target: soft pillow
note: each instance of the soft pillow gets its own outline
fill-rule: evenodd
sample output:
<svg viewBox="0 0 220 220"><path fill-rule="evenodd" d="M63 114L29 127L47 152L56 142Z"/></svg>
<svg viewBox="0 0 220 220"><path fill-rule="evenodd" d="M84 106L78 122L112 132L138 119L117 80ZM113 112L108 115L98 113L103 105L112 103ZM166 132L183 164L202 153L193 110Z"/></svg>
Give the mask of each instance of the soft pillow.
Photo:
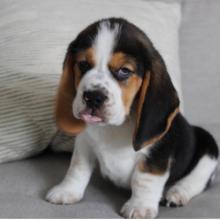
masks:
<svg viewBox="0 0 220 220"><path fill-rule="evenodd" d="M63 135L57 135L53 111L56 91L62 68L62 64L67 46L83 28L95 20L112 16L123 17L134 23L146 32L164 58L171 76L176 88L181 96L181 77L179 64L178 45L178 32L181 14L180 9L180 3L176 1L110 0L96 0L92 1L88 0L68 0L64 1L54 0L47 0L39 1L35 4L30 0L13 1L2 0L0 14L0 31L1 35L0 42L0 140L0 162L23 158L39 152L46 148L51 141L54 148L61 147L70 149L73 142L72 139L63 141L59 138Z"/></svg>

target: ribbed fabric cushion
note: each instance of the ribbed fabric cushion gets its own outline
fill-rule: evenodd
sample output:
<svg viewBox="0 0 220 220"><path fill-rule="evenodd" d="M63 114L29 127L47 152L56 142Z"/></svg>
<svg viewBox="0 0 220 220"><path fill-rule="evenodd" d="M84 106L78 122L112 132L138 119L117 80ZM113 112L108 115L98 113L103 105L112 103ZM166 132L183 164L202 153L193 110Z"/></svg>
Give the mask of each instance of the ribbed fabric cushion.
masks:
<svg viewBox="0 0 220 220"><path fill-rule="evenodd" d="M0 122L0 162L23 158L32 155L45 149L52 140L53 142L53 148L64 148L68 150L72 148L73 140L66 137L56 132L55 122L53 117L54 99L58 83L62 69L62 64L67 46L82 29L95 20L106 17L115 16L124 17L143 29L149 36L164 58L173 81L180 94L181 88L178 49L178 31L180 20L180 4L174 1L170 1L114 0L96 0L92 1L88 0L67 0L63 1L55 0L42 0L38 1L22 0L1 0L0 5Z"/></svg>
<svg viewBox="0 0 220 220"><path fill-rule="evenodd" d="M58 79L58 74L48 78L47 74L35 74L15 73L1 72L0 77L0 144L0 162L5 161L22 158L28 155L31 155L41 151L48 145L55 132L54 119L52 114L53 110L55 90Z"/></svg>

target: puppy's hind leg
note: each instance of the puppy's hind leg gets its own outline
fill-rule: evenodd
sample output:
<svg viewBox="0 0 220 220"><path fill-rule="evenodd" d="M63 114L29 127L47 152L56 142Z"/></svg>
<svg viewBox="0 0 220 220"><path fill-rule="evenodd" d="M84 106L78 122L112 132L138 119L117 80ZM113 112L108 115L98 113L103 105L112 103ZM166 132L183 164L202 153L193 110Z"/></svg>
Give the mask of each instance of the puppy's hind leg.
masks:
<svg viewBox="0 0 220 220"><path fill-rule="evenodd" d="M197 155L196 156L198 161L197 163L188 175L181 179L166 192L165 197L164 205L174 207L182 206L187 204L192 198L202 192L210 182L214 179L216 166L218 161L218 148L216 143L214 139L208 132L203 129L198 127L194 127L196 142Z"/></svg>
<svg viewBox="0 0 220 220"><path fill-rule="evenodd" d="M217 160L213 159L208 156L204 156L199 162L195 168L191 171L192 172L179 181L168 190L165 196L166 206L176 207L185 205L195 196L202 192L205 188L207 184L214 174L215 169L217 164Z"/></svg>

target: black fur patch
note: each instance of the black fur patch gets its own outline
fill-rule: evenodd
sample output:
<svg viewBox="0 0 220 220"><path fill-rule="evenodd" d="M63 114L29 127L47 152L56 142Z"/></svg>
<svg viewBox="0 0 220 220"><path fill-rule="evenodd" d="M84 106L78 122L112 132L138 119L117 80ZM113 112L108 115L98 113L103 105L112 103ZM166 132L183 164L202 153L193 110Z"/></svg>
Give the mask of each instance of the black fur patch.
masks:
<svg viewBox="0 0 220 220"><path fill-rule="evenodd" d="M167 169L167 165L170 160L170 174L169 178L167 182L167 187L173 184L188 174L194 169L198 162L204 155L208 155L213 158L217 159L218 155L218 147L212 136L206 131L204 129L192 126L185 120L183 116L179 113L174 120L170 129L164 137L158 142L154 145L150 151L149 158L146 158L146 166L148 166L148 160L152 164L156 164L162 170Z"/></svg>
<svg viewBox="0 0 220 220"><path fill-rule="evenodd" d="M165 130L167 125L167 121L170 115L179 105L179 100L170 78L168 74L164 63L161 57L157 51L154 51L154 55L152 55L152 61L150 73L150 82L149 87L147 90L141 113L140 121L136 136L134 139L134 145L135 149L140 149L144 142L149 140L154 137L161 134Z"/></svg>

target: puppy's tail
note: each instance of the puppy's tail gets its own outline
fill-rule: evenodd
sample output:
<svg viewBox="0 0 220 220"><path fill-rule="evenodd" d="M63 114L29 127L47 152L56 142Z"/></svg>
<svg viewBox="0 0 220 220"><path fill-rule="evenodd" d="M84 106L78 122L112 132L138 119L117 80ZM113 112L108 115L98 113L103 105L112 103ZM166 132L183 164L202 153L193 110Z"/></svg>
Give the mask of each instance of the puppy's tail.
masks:
<svg viewBox="0 0 220 220"><path fill-rule="evenodd" d="M196 143L197 151L199 155L197 156L201 156L208 155L212 158L217 160L219 155L219 151L218 146L214 138L209 132L202 128L201 127L193 126L196 139Z"/></svg>

